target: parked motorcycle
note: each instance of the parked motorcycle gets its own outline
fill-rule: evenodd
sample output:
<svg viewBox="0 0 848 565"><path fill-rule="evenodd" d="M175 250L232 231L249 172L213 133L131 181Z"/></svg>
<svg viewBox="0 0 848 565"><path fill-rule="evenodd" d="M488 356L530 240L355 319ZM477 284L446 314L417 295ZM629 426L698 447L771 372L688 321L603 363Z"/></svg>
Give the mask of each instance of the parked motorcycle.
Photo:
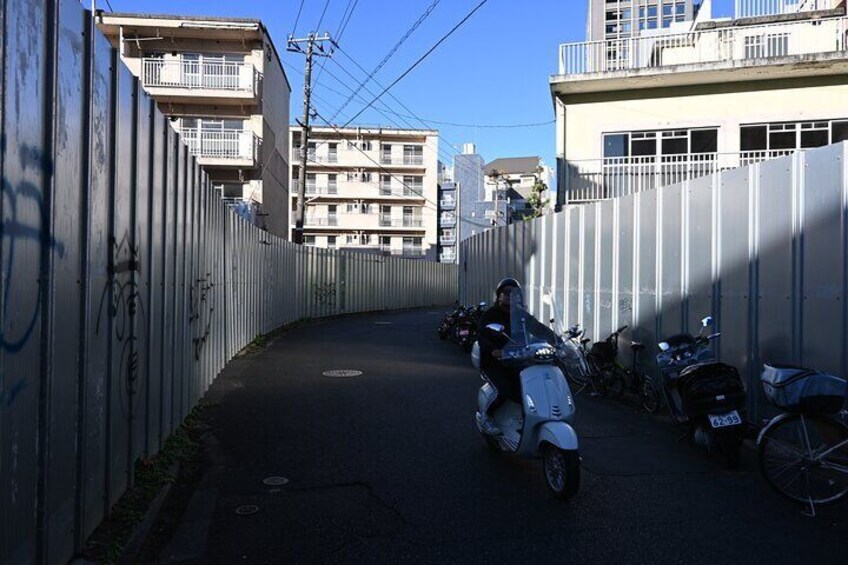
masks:
<svg viewBox="0 0 848 565"><path fill-rule="evenodd" d="M486 302L481 302L473 307L468 307L461 316L456 319L454 326L454 341L468 354L471 350L473 345L476 340L479 321L486 306Z"/></svg>
<svg viewBox="0 0 848 565"><path fill-rule="evenodd" d="M438 328L437 332L440 339L444 340L451 336L457 319L462 315L464 315L465 307L461 305L457 305L455 309L444 316Z"/></svg>
<svg viewBox="0 0 848 565"><path fill-rule="evenodd" d="M566 354L561 340L551 331L541 332L537 326L535 331L527 324L528 316L523 306L521 291L515 288L511 294L510 336L505 331L504 325L490 324L480 331L492 332L507 342L502 351L501 363L520 369L520 398L507 401L492 416L502 433L496 436L485 435L481 426L481 417L498 394L481 370L481 378L485 381L478 393L477 428L491 449L525 458L542 457L545 482L557 498L568 499L579 490L580 474L580 461L577 436L572 426L575 414L575 407L572 395L563 373L555 363L557 359ZM475 343L472 354L472 361L476 369L480 368L479 346Z"/></svg>
<svg viewBox="0 0 848 565"><path fill-rule="evenodd" d="M658 344L661 351L656 357L659 370L660 390L672 416L679 422L688 426L689 433L696 443L704 446L712 453L719 453L726 468L733 469L739 466L744 426L745 390L737 369L731 366L714 360L709 344L719 333L704 336L704 331L712 325L712 317L702 319L702 327L698 335L682 334L672 336Z"/></svg>

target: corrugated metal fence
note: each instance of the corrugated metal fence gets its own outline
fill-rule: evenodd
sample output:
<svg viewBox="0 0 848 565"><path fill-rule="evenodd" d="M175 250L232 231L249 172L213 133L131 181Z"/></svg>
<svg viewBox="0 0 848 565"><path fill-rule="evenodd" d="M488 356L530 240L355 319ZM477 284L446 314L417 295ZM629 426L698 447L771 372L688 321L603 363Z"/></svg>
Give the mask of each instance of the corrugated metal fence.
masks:
<svg viewBox="0 0 848 565"><path fill-rule="evenodd" d="M90 14L75 0L4 0L0 6L0 77L0 164L2 175L0 285L0 563L65 563L131 482L134 460L157 451L229 359L256 336L298 319L362 311L451 303L456 295L456 266L295 247L260 231L232 214L212 193L209 183L178 137L102 36L91 28Z"/></svg>
<svg viewBox="0 0 848 565"><path fill-rule="evenodd" d="M843 143L609 201L568 207L560 213L490 231L463 242L460 252L460 290L463 303L492 299L493 288L502 276L516 276L527 284L527 301L532 313L542 320L552 319L555 307L563 324L579 323L587 328L587 337L601 340L622 324L631 326L623 336L621 351L626 355L629 338L650 346L641 360L652 371L657 342L674 333L697 330L704 315L713 315L721 335L715 346L718 357L742 370L748 386L750 417L755 422L767 412L758 378L763 361L793 363L848 376L848 149Z"/></svg>

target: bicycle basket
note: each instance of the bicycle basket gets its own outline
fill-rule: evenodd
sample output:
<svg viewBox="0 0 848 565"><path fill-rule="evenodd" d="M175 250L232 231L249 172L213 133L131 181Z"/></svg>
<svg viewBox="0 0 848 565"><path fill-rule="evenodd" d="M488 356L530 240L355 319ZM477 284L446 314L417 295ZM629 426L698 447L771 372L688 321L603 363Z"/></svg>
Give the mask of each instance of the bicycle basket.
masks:
<svg viewBox="0 0 848 565"><path fill-rule="evenodd" d="M761 379L762 385L769 402L786 411L836 413L842 409L848 387L846 380L832 375L812 370L796 367L769 365L765 364Z"/></svg>
<svg viewBox="0 0 848 565"><path fill-rule="evenodd" d="M617 354L617 349L616 345L607 341L601 341L593 344L590 351L590 354L595 361L600 365L605 366L613 364Z"/></svg>

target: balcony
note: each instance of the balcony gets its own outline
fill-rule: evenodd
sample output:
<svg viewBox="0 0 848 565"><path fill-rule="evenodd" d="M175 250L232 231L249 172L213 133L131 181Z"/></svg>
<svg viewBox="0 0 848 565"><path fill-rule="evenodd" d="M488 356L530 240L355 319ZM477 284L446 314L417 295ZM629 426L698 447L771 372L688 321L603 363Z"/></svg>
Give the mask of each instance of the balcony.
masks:
<svg viewBox="0 0 848 565"><path fill-rule="evenodd" d="M406 155L402 157L383 154L380 158L380 165L400 166L419 167L424 167L424 162L423 155Z"/></svg>
<svg viewBox="0 0 848 565"><path fill-rule="evenodd" d="M145 58L142 62L141 82L145 89L161 100L193 98L198 99L214 99L218 102L228 98L236 99L236 103L242 103L247 99L255 99L258 94L259 75L250 63L187 60L180 58L175 59Z"/></svg>
<svg viewBox="0 0 848 565"><path fill-rule="evenodd" d="M259 140L252 132L241 130L201 130L190 128L183 128L180 132L183 140L187 145L191 153L197 158L200 165L250 167L255 166L258 152Z"/></svg>
<svg viewBox="0 0 848 565"><path fill-rule="evenodd" d="M452 252L448 252L442 251L439 256L439 261L445 263L450 263L456 261L456 254Z"/></svg>
<svg viewBox="0 0 848 565"><path fill-rule="evenodd" d="M456 220L455 216L441 216L439 220L439 225L443 227L452 227L456 225Z"/></svg>
<svg viewBox="0 0 848 565"><path fill-rule="evenodd" d="M308 196L331 195L338 195L338 186L334 184L327 185L323 186L319 186L315 184L307 183L305 187L305 195ZM294 186L297 188L297 185Z"/></svg>
<svg viewBox="0 0 848 565"><path fill-rule="evenodd" d="M735 5L735 14L736 18L743 18L775 15L826 10L833 8L834 4L834 0L736 0Z"/></svg>
<svg viewBox="0 0 848 565"><path fill-rule="evenodd" d="M566 202L575 204L621 197L631 194L687 181L726 170L792 154L796 150L762 150L729 154L709 153L684 155L639 157L617 157L594 160L569 161L565 162L563 183Z"/></svg>
<svg viewBox="0 0 848 565"><path fill-rule="evenodd" d="M453 199L441 199L440 202L440 206L441 208L446 210L455 209L456 205L456 201Z"/></svg>
<svg viewBox="0 0 848 565"><path fill-rule="evenodd" d="M444 246L449 246L457 244L456 243L456 236L454 235L452 236L440 236L439 243Z"/></svg>
<svg viewBox="0 0 848 565"><path fill-rule="evenodd" d="M809 19L762 25L729 25L724 22L709 21L701 24L699 30L685 33L644 35L631 38L562 44L559 51L559 75L551 78L553 92L561 94L598 91L610 89L689 85L703 83L704 77L698 73L722 71L720 77L711 77L710 82L753 80L828 74L843 74L848 66L846 47L846 17ZM835 62L823 69L821 62ZM597 83L598 79L606 79L603 87ZM774 66L766 72L763 67Z"/></svg>
<svg viewBox="0 0 848 565"><path fill-rule="evenodd" d="M305 219L305 225L311 227L338 227L338 220L337 216L314 217L307 216Z"/></svg>
<svg viewBox="0 0 848 565"><path fill-rule="evenodd" d="M383 216L381 216L379 220L379 227L389 227L412 228L423 228L423 219L415 217L394 218Z"/></svg>

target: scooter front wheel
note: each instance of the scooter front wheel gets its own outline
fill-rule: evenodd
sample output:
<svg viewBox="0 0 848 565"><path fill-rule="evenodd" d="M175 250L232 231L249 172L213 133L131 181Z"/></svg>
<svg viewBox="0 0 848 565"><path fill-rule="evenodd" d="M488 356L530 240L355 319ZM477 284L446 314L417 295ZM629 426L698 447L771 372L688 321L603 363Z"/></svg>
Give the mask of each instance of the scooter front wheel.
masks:
<svg viewBox="0 0 848 565"><path fill-rule="evenodd" d="M578 491L580 482L580 459L577 451L561 449L550 443L545 443L542 454L544 473L547 485L556 497L565 500L569 499Z"/></svg>

